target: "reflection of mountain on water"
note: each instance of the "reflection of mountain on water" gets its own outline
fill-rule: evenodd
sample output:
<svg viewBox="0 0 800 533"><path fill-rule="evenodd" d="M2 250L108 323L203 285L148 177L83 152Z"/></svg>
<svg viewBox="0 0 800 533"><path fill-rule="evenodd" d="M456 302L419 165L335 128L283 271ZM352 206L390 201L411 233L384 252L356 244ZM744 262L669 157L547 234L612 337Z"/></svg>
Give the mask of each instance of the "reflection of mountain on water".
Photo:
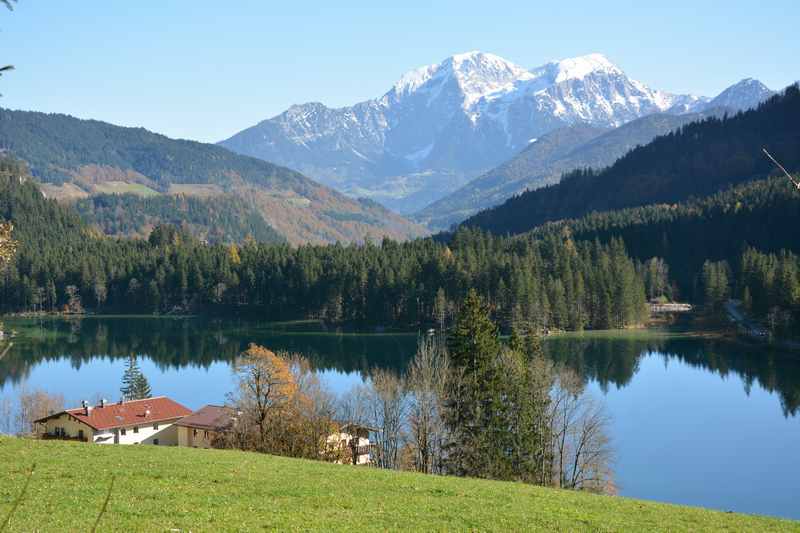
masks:
<svg viewBox="0 0 800 533"><path fill-rule="evenodd" d="M639 363L643 356L654 355L664 358L665 364L671 359L676 359L693 367L715 373L723 377L733 373L741 377L748 393L752 384L756 383L769 392L778 394L785 416L795 416L800 408L800 359L783 354L770 352L756 347L745 347L726 342L688 338L643 339L629 338L583 338L566 337L548 339L545 345L548 356L553 360L574 369L586 380L596 381L606 391L610 383L620 388L628 385L639 368Z"/></svg>
<svg viewBox="0 0 800 533"><path fill-rule="evenodd" d="M18 332L16 345L0 360L0 387L8 381L16 383L26 377L33 366L46 362L68 359L76 369L97 358L115 359L126 358L133 354L149 358L160 368L208 367L215 362L230 362L253 341L271 349L303 353L317 368L338 370L344 372L365 372L374 367L402 369L416 347L416 335L338 334L296 326L260 324L235 321L213 321L196 319L137 318L88 318L71 320L56 319L15 321L13 326Z"/></svg>

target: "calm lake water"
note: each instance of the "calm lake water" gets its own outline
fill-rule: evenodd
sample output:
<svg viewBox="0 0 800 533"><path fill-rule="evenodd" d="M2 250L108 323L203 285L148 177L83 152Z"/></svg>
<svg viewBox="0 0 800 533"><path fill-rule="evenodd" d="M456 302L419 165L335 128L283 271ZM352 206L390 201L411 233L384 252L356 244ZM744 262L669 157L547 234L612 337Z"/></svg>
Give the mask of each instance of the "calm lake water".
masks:
<svg viewBox="0 0 800 533"><path fill-rule="evenodd" d="M749 513L800 518L800 355L780 355L716 342L643 334L603 336L573 336L547 339L545 346L549 357L573 368L586 380L589 391L604 402L612 418L611 435L616 454L615 475L621 495ZM323 374L330 387L341 394L360 382L371 367L402 369L416 348L417 334L359 334L325 331L316 323L267 324L193 319L140 318L87 318L80 320L6 320L6 328L18 331L13 346L0 361L0 397L16 398L22 389L39 389L62 394L69 405L97 397L117 399L125 361L130 354L136 354L155 394L167 395L192 408L223 401L233 386L230 362L250 342L306 354Z"/></svg>

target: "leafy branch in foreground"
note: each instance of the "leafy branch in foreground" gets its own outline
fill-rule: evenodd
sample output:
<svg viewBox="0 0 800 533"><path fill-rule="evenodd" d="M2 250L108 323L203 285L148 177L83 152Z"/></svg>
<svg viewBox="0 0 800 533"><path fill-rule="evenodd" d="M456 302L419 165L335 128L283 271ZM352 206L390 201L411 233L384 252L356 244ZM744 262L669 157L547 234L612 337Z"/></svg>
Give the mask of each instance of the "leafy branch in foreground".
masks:
<svg viewBox="0 0 800 533"><path fill-rule="evenodd" d="M17 2L15 1L17 0L0 0L1 3L6 6L8 10L13 10L13 3ZM13 65L6 65L1 67L0 68L0 76L2 76L2 73L5 72L15 69Z"/></svg>

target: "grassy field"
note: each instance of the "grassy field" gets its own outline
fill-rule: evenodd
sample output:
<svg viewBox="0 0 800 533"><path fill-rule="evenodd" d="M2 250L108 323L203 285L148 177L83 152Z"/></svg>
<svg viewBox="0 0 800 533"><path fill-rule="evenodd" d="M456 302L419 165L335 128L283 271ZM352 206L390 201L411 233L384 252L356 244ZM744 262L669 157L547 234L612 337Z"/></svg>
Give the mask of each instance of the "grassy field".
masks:
<svg viewBox="0 0 800 533"><path fill-rule="evenodd" d="M106 446L0 438L0 528L18 501L7 531L91 531L99 516L98 531L194 531L313 530L377 530L618 531L800 531L800 523L626 499L539 488L520 484L429 476L290 459L241 452L175 448ZM23 498L18 500L34 463L35 468ZM113 478L114 482L105 512L101 514Z"/></svg>
<svg viewBox="0 0 800 533"><path fill-rule="evenodd" d="M182 194L188 196L194 196L206 198L210 197L223 195L224 193L223 189L219 186L214 184L171 184L169 187L169 194Z"/></svg>

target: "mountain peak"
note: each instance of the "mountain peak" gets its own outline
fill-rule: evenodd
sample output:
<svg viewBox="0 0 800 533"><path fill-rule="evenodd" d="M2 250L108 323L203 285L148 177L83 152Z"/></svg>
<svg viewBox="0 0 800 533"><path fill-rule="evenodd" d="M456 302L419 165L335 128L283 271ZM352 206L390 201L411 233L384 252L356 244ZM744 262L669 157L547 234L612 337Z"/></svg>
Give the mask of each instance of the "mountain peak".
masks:
<svg viewBox="0 0 800 533"><path fill-rule="evenodd" d="M592 53L585 55L551 62L549 65L556 71L555 78L556 83L572 79L582 79L590 74L598 72L609 74L621 74L624 72L615 65L603 55L599 53Z"/></svg>
<svg viewBox="0 0 800 533"><path fill-rule="evenodd" d="M494 54L477 51L471 51L465 53L455 54L442 61L441 66L451 68L457 71L466 71L481 70L487 68L498 68L512 70L525 70L509 61L501 57Z"/></svg>
<svg viewBox="0 0 800 533"><path fill-rule="evenodd" d="M711 101L710 106L715 107L726 107L737 111L744 110L755 107L762 102L774 94L774 92L757 79L751 78L745 78L727 88Z"/></svg>
<svg viewBox="0 0 800 533"><path fill-rule="evenodd" d="M416 211L518 153L533 140L561 127L579 124L600 128L614 127L649 114L667 111L681 113L702 107L707 100L687 95L674 95L655 90L629 77L603 54L591 53L548 63L530 70L491 53L475 50L451 55L436 63L406 72L383 96L345 108L302 111L239 134L223 143L229 148L309 173L353 196L366 196L407 213Z"/></svg>
<svg viewBox="0 0 800 533"><path fill-rule="evenodd" d="M451 55L439 63L412 70L404 74L392 88L398 98L426 88L437 94L443 84L452 81L458 84L465 97L464 107L468 106L483 97L493 93L510 89L515 81L532 78L532 74L522 67L494 54L477 51L472 51Z"/></svg>

